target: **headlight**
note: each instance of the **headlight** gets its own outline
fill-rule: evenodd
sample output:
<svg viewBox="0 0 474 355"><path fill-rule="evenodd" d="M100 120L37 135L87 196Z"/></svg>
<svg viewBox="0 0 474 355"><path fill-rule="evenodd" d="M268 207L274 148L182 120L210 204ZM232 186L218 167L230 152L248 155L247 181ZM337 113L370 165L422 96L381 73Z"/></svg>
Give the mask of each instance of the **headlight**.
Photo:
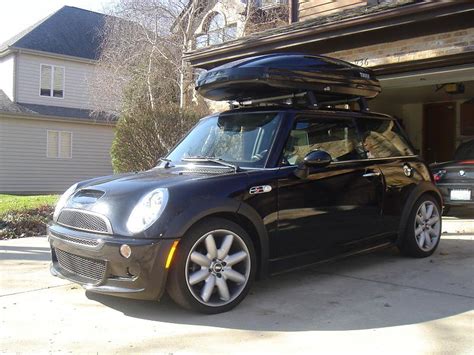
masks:
<svg viewBox="0 0 474 355"><path fill-rule="evenodd" d="M57 203L55 209L53 216L53 220L56 221L58 217L60 212L67 202L70 197L75 191L77 187L77 183L67 189L60 198Z"/></svg>
<svg viewBox="0 0 474 355"><path fill-rule="evenodd" d="M152 225L161 215L167 203L168 197L168 190L161 187L150 192L143 197L139 201L132 211L127 222L127 228L131 233L135 234L143 231Z"/></svg>

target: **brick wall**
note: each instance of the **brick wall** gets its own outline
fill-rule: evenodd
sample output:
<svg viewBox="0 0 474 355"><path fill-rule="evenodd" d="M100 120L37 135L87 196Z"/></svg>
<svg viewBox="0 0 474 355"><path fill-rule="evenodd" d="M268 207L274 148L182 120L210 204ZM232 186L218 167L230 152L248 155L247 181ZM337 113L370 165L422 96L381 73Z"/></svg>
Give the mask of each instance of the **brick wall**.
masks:
<svg viewBox="0 0 474 355"><path fill-rule="evenodd" d="M468 29L412 38L388 43L384 43L353 49L338 51L330 53L325 53L325 55L341 59L366 67L370 67L418 60L462 53L474 51L474 27Z"/></svg>

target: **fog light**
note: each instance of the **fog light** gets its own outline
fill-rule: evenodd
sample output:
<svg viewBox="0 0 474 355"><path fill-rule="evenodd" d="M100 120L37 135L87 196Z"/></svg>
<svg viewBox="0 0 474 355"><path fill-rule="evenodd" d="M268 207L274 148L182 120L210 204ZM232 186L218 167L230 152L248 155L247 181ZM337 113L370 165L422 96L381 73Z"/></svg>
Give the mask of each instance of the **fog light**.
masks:
<svg viewBox="0 0 474 355"><path fill-rule="evenodd" d="M131 255L131 248L127 244L123 244L120 248L120 254L125 258L129 258Z"/></svg>

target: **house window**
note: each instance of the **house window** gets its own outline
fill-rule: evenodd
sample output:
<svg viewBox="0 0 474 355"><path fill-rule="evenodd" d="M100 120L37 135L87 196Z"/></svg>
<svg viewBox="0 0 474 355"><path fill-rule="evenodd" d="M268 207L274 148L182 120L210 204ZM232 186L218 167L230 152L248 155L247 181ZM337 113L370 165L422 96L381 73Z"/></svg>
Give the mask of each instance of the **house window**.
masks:
<svg viewBox="0 0 474 355"><path fill-rule="evenodd" d="M195 46L197 49L207 47L207 46L219 44L236 38L237 36L237 23L227 24L224 15L217 12L213 12L207 19L203 27L203 33L197 35L195 39Z"/></svg>
<svg viewBox="0 0 474 355"><path fill-rule="evenodd" d="M72 132L63 131L47 130L47 158L55 158L68 159L72 157Z"/></svg>
<svg viewBox="0 0 474 355"><path fill-rule="evenodd" d="M55 66L49 65L41 65L40 95L43 96L62 98L64 97L64 67Z"/></svg>
<svg viewBox="0 0 474 355"><path fill-rule="evenodd" d="M288 4L286 0L257 0L256 2L256 6L259 8L264 8L262 9L268 8L277 7Z"/></svg>

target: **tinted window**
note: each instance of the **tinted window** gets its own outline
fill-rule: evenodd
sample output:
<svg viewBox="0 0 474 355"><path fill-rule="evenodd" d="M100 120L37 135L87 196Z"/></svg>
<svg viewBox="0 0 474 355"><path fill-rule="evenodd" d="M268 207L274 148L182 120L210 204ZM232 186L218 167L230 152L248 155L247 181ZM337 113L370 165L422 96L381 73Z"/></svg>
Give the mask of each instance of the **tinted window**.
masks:
<svg viewBox="0 0 474 355"><path fill-rule="evenodd" d="M381 158L413 155L414 153L410 145L407 141L399 126L395 120L371 119L364 119L361 123L363 130L363 145L367 154L367 158Z"/></svg>
<svg viewBox="0 0 474 355"><path fill-rule="evenodd" d="M454 159L457 160L467 160L474 159L474 140L471 140L460 145L456 151Z"/></svg>
<svg viewBox="0 0 474 355"><path fill-rule="evenodd" d="M365 157L360 153L364 151L358 138L356 129L351 120L335 120L299 119L291 132L284 151L283 158L283 163L288 165L293 165L301 163L306 155L313 150L323 150L330 154L334 161L344 161L360 159Z"/></svg>

